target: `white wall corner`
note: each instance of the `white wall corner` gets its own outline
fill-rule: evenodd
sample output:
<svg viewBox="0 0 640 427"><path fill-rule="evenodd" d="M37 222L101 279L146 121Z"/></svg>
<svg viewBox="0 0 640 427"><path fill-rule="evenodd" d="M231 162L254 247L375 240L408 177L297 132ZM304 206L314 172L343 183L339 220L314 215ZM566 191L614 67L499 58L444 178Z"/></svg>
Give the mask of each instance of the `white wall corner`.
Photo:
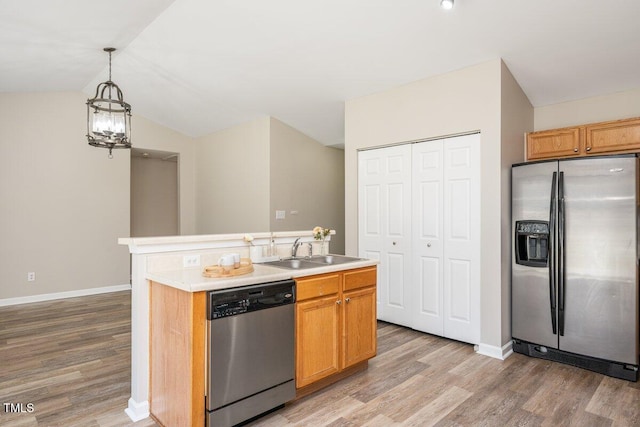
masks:
<svg viewBox="0 0 640 427"><path fill-rule="evenodd" d="M149 412L149 402L147 401L142 402L138 403L131 398L128 401L128 408L126 408L124 412L126 413L133 422L136 422L149 417L150 413Z"/></svg>
<svg viewBox="0 0 640 427"><path fill-rule="evenodd" d="M501 360L504 360L513 354L512 345L511 339L509 342L501 347L499 347L481 343L475 348L476 353L494 358Z"/></svg>

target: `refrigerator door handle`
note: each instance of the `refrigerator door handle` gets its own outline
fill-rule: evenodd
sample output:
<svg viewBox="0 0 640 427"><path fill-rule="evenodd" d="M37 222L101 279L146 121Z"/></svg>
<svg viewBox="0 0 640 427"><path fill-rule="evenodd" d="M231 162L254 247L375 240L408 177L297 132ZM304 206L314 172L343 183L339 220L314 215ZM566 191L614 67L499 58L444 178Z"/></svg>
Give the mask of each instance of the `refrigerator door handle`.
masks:
<svg viewBox="0 0 640 427"><path fill-rule="evenodd" d="M555 215L557 198L556 197L556 192L557 172L553 172L551 190L549 221L549 234L548 249L549 273L550 310L553 334L557 335L556 310L556 283L555 258L554 253L555 247L554 243L555 237Z"/></svg>
<svg viewBox="0 0 640 427"><path fill-rule="evenodd" d="M565 294L565 223L564 178L564 172L559 172L558 187L558 256L558 332L560 336L564 336L564 316Z"/></svg>

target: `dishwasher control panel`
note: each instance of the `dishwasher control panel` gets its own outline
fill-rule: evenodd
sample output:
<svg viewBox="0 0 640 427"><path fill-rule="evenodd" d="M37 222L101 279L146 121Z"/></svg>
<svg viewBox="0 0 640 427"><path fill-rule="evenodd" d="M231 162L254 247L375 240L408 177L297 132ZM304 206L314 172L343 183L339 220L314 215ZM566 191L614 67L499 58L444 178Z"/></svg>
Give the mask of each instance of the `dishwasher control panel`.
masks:
<svg viewBox="0 0 640 427"><path fill-rule="evenodd" d="M280 281L217 291L212 291L208 293L209 302L208 307L208 319L211 320L233 316L283 305L292 304L295 302L295 281L291 280Z"/></svg>
<svg viewBox="0 0 640 427"><path fill-rule="evenodd" d="M235 301L227 303L223 303L216 305L212 308L212 318L214 319L231 316L247 312L251 301L247 300Z"/></svg>

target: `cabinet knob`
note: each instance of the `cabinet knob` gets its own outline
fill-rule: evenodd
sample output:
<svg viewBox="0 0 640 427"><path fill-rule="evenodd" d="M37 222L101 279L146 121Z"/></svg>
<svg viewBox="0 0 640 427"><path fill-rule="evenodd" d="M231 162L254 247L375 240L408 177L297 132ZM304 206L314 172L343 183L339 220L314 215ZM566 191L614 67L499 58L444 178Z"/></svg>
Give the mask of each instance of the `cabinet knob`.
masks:
<svg viewBox="0 0 640 427"><path fill-rule="evenodd" d="M431 247L431 243L427 243L427 247Z"/></svg>
<svg viewBox="0 0 640 427"><path fill-rule="evenodd" d="M391 243L393 244L391 245L394 245L395 247L396 243L395 241Z"/></svg>
<svg viewBox="0 0 640 427"><path fill-rule="evenodd" d="M574 152L578 152L578 148L574 148L573 152L574 150Z"/></svg>
<svg viewBox="0 0 640 427"><path fill-rule="evenodd" d="M587 152L591 151L591 147L587 147L586 150Z"/></svg>
<svg viewBox="0 0 640 427"><path fill-rule="evenodd" d="M343 302L341 300L337 300L336 303L338 305L339 305Z"/></svg>
<svg viewBox="0 0 640 427"><path fill-rule="evenodd" d="M345 301L347 303L351 302L350 301L350 298L346 298Z"/></svg>

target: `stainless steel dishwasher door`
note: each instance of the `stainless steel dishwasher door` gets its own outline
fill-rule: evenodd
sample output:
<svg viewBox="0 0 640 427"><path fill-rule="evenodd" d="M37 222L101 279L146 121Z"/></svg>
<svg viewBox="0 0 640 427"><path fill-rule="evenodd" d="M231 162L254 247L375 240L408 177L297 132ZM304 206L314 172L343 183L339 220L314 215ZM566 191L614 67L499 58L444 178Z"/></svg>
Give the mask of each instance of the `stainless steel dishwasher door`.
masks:
<svg viewBox="0 0 640 427"><path fill-rule="evenodd" d="M212 411L289 381L293 384L294 374L294 303L223 318L211 320L209 348L210 360L208 379L207 410Z"/></svg>

